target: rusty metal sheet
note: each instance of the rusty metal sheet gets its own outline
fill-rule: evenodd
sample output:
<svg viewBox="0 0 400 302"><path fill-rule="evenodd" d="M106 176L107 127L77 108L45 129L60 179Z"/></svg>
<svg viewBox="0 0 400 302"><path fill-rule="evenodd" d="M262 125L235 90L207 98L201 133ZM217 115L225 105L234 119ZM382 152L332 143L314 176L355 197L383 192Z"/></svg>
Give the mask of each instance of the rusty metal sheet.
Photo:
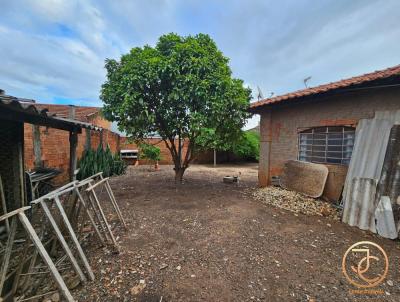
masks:
<svg viewBox="0 0 400 302"><path fill-rule="evenodd" d="M327 167L321 164L318 164L300 161L291 160L285 163L283 174L281 178L281 184L284 188L302 193L306 195L311 197L316 198L321 196L324 190L329 171Z"/></svg>

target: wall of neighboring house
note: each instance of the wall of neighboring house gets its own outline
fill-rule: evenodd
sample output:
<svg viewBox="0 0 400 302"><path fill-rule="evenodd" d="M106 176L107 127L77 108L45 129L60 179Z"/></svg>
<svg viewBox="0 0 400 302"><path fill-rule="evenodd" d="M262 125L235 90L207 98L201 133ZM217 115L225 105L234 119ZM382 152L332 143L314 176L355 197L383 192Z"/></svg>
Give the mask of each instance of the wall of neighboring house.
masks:
<svg viewBox="0 0 400 302"><path fill-rule="evenodd" d="M161 138L150 138L146 140L146 142L160 148L161 158L161 162L160 160L159 164L166 165L172 165L173 163L172 157L169 151L164 142ZM131 141L125 137L121 137L121 141L120 146L121 150L132 150L139 149L138 145ZM183 145L183 154L186 154L187 147L188 143L186 140ZM140 158L139 163L142 164L148 164L148 161ZM177 140L175 144L177 147L178 145ZM128 163L133 164L133 161Z"/></svg>
<svg viewBox="0 0 400 302"><path fill-rule="evenodd" d="M69 132L52 128L40 127L40 150L42 163L44 167L57 168L63 172L55 178L55 183L60 184L68 181L69 177ZM33 144L33 125L29 124L24 124L24 143L25 167L28 171L35 167L35 156ZM112 152L114 153L119 152L119 135L107 129L103 129L103 147L109 145ZM78 135L78 142L77 151L78 159L82 156L87 140L87 131L82 128L82 133ZM99 145L101 140L100 136L101 136L100 132L91 130L90 133L90 144L92 149L96 149Z"/></svg>
<svg viewBox="0 0 400 302"><path fill-rule="evenodd" d="M329 126L356 125L359 120L365 118L370 118L374 116L375 111L392 110L400 110L400 88L396 87L391 88L369 89L349 92L334 96L321 98L318 102L312 102L300 104L293 103L288 105L270 109L265 109L261 114L260 128L261 140L260 149L259 182L261 186L267 185L273 176L278 176L282 173L284 164L288 160L293 160L297 159L298 153L298 133L307 128L321 126ZM341 165L329 165L330 174L328 182L333 180L335 175L337 179L344 179L347 172L347 166Z"/></svg>

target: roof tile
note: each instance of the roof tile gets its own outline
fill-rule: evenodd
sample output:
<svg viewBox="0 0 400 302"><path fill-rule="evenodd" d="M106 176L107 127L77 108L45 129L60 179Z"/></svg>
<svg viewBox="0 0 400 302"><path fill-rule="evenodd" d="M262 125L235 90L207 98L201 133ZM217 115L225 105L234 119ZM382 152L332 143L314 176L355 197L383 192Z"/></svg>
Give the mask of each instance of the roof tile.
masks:
<svg viewBox="0 0 400 302"><path fill-rule="evenodd" d="M270 98L268 98L255 102L250 105L250 109L254 109L259 107L273 104L281 102L285 100L292 100L301 97L330 91L336 89L341 88L345 88L353 85L360 84L376 80L390 77L400 75L400 65L398 65L393 67L378 71L338 81L318 86L296 91L282 95Z"/></svg>

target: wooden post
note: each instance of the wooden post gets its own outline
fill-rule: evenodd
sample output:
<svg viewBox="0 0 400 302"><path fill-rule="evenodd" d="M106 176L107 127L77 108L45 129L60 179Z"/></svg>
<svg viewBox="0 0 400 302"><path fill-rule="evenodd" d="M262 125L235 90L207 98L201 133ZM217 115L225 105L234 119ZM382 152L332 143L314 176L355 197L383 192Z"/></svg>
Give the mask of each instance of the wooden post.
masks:
<svg viewBox="0 0 400 302"><path fill-rule="evenodd" d="M100 133L100 144L99 142L100 145L102 149L103 147L103 130L101 130Z"/></svg>
<svg viewBox="0 0 400 302"><path fill-rule="evenodd" d="M91 149L91 130L87 128L88 129L85 129L86 134L85 149L87 151Z"/></svg>
<svg viewBox="0 0 400 302"><path fill-rule="evenodd" d="M70 152L69 174L70 181L74 181L75 179L75 175L74 173L76 169L77 165L77 150L78 136L77 132L69 132Z"/></svg>
<svg viewBox="0 0 400 302"><path fill-rule="evenodd" d="M214 167L216 167L217 161L217 153L215 147L213 150L213 163Z"/></svg>
<svg viewBox="0 0 400 302"><path fill-rule="evenodd" d="M35 168L42 167L43 167L42 157L41 150L40 128L38 125L32 125L33 135L33 142L34 160L34 164Z"/></svg>

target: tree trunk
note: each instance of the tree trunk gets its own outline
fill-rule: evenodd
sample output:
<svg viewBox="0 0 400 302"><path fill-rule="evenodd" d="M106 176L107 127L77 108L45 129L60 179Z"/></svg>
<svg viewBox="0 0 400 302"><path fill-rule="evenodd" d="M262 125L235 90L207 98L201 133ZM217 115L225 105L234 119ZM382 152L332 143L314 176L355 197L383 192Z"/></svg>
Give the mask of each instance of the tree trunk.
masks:
<svg viewBox="0 0 400 302"><path fill-rule="evenodd" d="M174 168L175 172L175 182L178 183L182 183L183 179L184 171L185 173L185 168L181 167L176 167Z"/></svg>

